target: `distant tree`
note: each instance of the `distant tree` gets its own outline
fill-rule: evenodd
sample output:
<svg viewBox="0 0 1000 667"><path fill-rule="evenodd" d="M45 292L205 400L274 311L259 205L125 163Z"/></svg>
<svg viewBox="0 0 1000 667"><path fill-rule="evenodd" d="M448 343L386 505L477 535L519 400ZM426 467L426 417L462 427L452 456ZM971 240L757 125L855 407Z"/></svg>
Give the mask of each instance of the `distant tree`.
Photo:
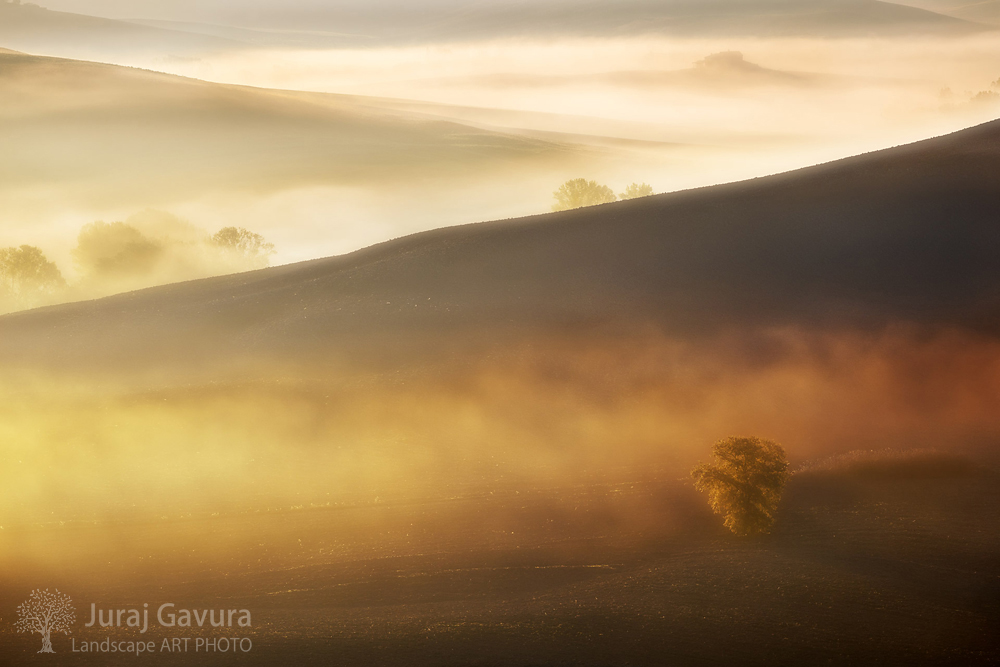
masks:
<svg viewBox="0 0 1000 667"><path fill-rule="evenodd" d="M556 201L552 208L554 212L607 203L616 201L616 197L611 188L582 178L566 181L554 194Z"/></svg>
<svg viewBox="0 0 1000 667"><path fill-rule="evenodd" d="M756 437L731 437L714 444L713 451L715 462L696 467L692 472L696 488L708 493L710 505L715 513L724 517L724 525L738 535L747 536L766 532L774 522L774 515L784 487L789 476L787 459L784 450L776 443Z"/></svg>
<svg viewBox="0 0 1000 667"><path fill-rule="evenodd" d="M159 260L163 252L162 245L146 237L134 226L121 222L106 223L101 220L83 227L78 237L77 247L71 252L80 270L88 277L105 278L118 278L139 276L149 273Z"/></svg>
<svg viewBox="0 0 1000 667"><path fill-rule="evenodd" d="M269 263L270 257L275 251L274 245L266 241L262 235L238 227L224 227L212 237L212 243L227 253L245 268L253 269L266 267Z"/></svg>
<svg viewBox="0 0 1000 667"><path fill-rule="evenodd" d="M46 258L43 252L37 247L25 245L16 248L12 247L0 249L0 288L16 306L21 308L33 306L43 302L65 286L65 281L57 266Z"/></svg>
<svg viewBox="0 0 1000 667"><path fill-rule="evenodd" d="M645 183L631 183L619 196L619 200L626 200L650 196L654 194L652 186Z"/></svg>

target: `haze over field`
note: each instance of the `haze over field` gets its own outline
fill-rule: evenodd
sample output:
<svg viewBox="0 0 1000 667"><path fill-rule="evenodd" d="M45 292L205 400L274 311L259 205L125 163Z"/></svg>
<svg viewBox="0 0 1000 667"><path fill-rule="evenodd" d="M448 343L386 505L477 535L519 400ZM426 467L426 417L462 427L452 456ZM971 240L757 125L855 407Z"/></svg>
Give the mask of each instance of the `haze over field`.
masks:
<svg viewBox="0 0 1000 667"><path fill-rule="evenodd" d="M467 215L469 205L495 210L511 189L549 189L549 182L598 162L598 151L570 143L565 137L531 138L461 125L437 114L400 111L374 100L337 96L304 96L272 91L222 86L150 72L105 65L1 53L0 89L6 101L2 110L5 153L0 190L2 228L0 244L40 244L69 269L68 255L80 227L95 220L122 220L149 207L186 213L196 226L215 229L229 225L252 226L276 241L284 261L343 251L440 222L430 214ZM507 210L532 211L532 205L515 201Z"/></svg>
<svg viewBox="0 0 1000 667"><path fill-rule="evenodd" d="M910 0L906 3L901 3L970 21L988 25L1000 25L1000 3L996 0L980 0L973 2L968 2L964 0Z"/></svg>
<svg viewBox="0 0 1000 667"><path fill-rule="evenodd" d="M318 665L335 659L346 666L549 665L995 665L1000 655L1000 482L1000 119L1000 37L991 2L836 0L373 0L43 0L48 7L0 0L0 663L29 664L43 644L85 666L134 665L134 656L101 650L102 644L239 633L254 649L230 656L151 651L149 664ZM66 637L31 626L22 599L41 586L71 594L81 617ZM158 626L152 616L166 600L197 610L246 609L252 626ZM151 628L82 624L92 605L104 611L149 608Z"/></svg>
<svg viewBox="0 0 1000 667"><path fill-rule="evenodd" d="M241 5L171 6L172 14L136 14L146 25L121 20L112 6L54 6L110 16L99 20L8 3L0 9L23 23L5 23L6 35L65 53L82 47L103 49L111 65L11 52L0 53L4 162L0 169L0 245L38 244L61 269L70 287L48 300L71 300L232 271L209 241L221 227L248 227L275 244L274 264L323 257L435 226L548 211L556 185L581 174L621 189L630 182L650 182L658 192L758 176L931 135L996 117L999 43L990 29L882 3L822 4L771 3L784 18L765 31L733 19L760 8L719 3L704 5L631 3L611 22L605 2L587 5L590 19L559 29L536 18L566 15L569 4L545 4L499 21L512 5L483 5L467 11L446 3L421 11L423 29L399 38L399 16L353 7L353 21L379 21L379 37L369 43L292 45L245 31L262 25L295 31ZM681 281L688 287L626 316L593 279L594 250L622 242L610 237L564 267L540 268L529 317L591 302L578 316L595 325L618 317L635 318L626 333L600 330L569 342L543 327L536 342L481 340L480 323L440 342L420 317L481 317L505 328L503 313L528 306L482 276L488 264L451 282L480 288L458 296L388 292L370 320L295 333L295 351L338 337L321 367L380 387L393 364L444 364L447 379L416 382L444 406L453 402L453 383L484 383L482 405L521 385L527 397L556 391L537 377L535 346L574 351L553 356L560 373L589 378L593 369L574 360L610 354L598 367L614 363L616 334L683 375L701 376L715 354L738 366L744 346L790 346L788 366L772 375L740 374L718 387L707 381L703 406L675 421L674 461L704 425L730 419L737 429L747 411L721 400L744 382L783 394L785 374L839 397L844 387L824 380L811 355L828 347L892 376L900 372L881 347L923 348L904 331L864 344L850 321L829 341L813 329L822 309L783 315L746 340L722 329L688 352L697 361L682 365L678 357L703 325L695 303L716 303L719 323L732 320L734 274L722 273L719 293L696 271ZM158 358L160 336L178 322L122 323L114 359L91 359L113 335L90 342L74 335L64 348L40 348L63 369L107 367L112 388L125 381L111 370L194 363L241 379L248 359L258 357L266 381L306 362L271 355L269 339L286 325L254 323L252 332L232 332L231 347L208 350L197 333L274 314L265 309L177 331L171 341L191 340L191 346ZM157 262L138 273L97 272L80 257L84 231L118 229L122 252L141 261L143 244L156 244ZM620 420L638 420L640 442L668 429L654 415L661 394L654 392L627 409L606 412L607 432L633 433ZM389 385L355 400L359 412L375 411L382 391L419 414L423 400ZM530 359L520 376L465 358L497 345L496 354ZM860 439L860 426L818 437L807 451L817 455L838 451L843 438ZM650 14L688 17L683 36L664 23L633 30L634 18ZM690 260L667 245L650 262L645 278ZM4 343L14 361L50 337L28 334L18 352L15 326ZM238 27L208 31L192 24L212 11L231 17ZM300 306L311 323L333 315L326 295ZM818 427L807 418L798 431L774 416L763 421L796 440ZM567 424L578 411L602 413L586 395L566 398ZM391 330L401 301L419 317L415 329ZM959 308L934 326L971 325L979 315ZM338 424L360 442L383 442L363 424ZM620 249L633 268L649 250L648 239ZM783 276L759 287L777 296L801 279ZM302 5L281 14L291 23L314 15L319 6ZM813 202L796 210L804 220L840 204ZM269 405L272 399L239 389L236 403ZM895 444L914 438L927 424L883 436ZM436 431L401 416L397 433ZM376 464L361 464L351 488L362 489ZM844 21L809 23L809 11L835 12ZM662 461L643 444L630 465ZM521 452L545 450L537 435L525 435ZM953 429L991 428L975 408L967 425ZM327 397L346 391L312 376ZM778 209L760 222L797 221ZM477 308L498 288L498 302L481 313ZM580 471L609 465L598 453ZM879 326L912 325L905 313ZM871 277L851 289L869 290L882 279ZM512 427L501 420L489 427L506 434ZM39 379L44 396L58 380ZM550 290L561 284L577 285L570 293ZM484 429L493 416L472 417ZM268 437L272 447L287 424ZM401 347L388 357L384 345ZM475 25L497 28L485 35Z"/></svg>
<svg viewBox="0 0 1000 667"><path fill-rule="evenodd" d="M895 3L864 0L845 2L834 0L670 0L666 1L634 0L611 3L583 0L499 1L439 0L417 4L387 0L372 2L345 1L334 3L305 0L277 5L271 2L178 2L165 6L159 3L104 0L53 0L46 5L53 9L115 18L196 22L315 33L327 31L340 36L363 36L374 41L450 41L510 35L539 34L548 35L575 34L655 33L678 34L749 34L764 35L799 34L832 35L932 31L959 32L977 30L977 26L960 19Z"/></svg>
<svg viewBox="0 0 1000 667"><path fill-rule="evenodd" d="M983 456L1000 430L992 404L998 381L994 213L999 199L1000 126L995 122L959 134L777 177L525 219L434 230L338 257L8 316L0 321L0 355L9 388L23 388L7 422L15 441L33 441L24 449L79 458L94 445L111 453L101 477L116 490L107 496L93 475L77 492L62 477L26 486L11 479L4 487L28 507L91 490L99 494L71 506L110 512L135 483L153 505L193 497L179 489L216 475L217 502L324 502L325 493L376 495L390 489L439 494L481 484L571 482L661 468L680 476L712 432L764 431L796 443L799 460L865 447L942 446ZM39 429L46 413L77 412L85 434L65 435L59 422ZM157 464L145 446L131 455L128 443L135 438L151 441ZM167 441L183 442L205 460L166 447ZM182 478L162 474L163 467L184 460ZM63 491L22 497L53 482ZM215 467L224 463L226 484Z"/></svg>
<svg viewBox="0 0 1000 667"><path fill-rule="evenodd" d="M632 182L649 182L658 193L759 176L932 136L994 118L999 113L1000 41L989 29L886 3L772 3L771 11L788 15L787 30L761 31L741 18L757 6L720 3L699 4L700 27L669 35L639 15L692 16L695 5L632 3L608 13L608 3L517 6L516 21L499 21L496 12L515 12L510 3L478 5L474 11L451 2L418 9L422 24L435 24L435 31L417 30L401 7L308 4L281 7L279 22L272 5L91 3L49 3L50 9L111 17L103 20L1 3L0 45L44 55L94 59L210 81L274 89L357 95L366 99L216 88L155 74L8 56L0 73L7 152L0 195L0 244L37 244L71 277L75 269L69 253L78 228L96 220L122 220L144 209L163 210L206 230L231 225L250 227L277 243L276 264L340 253L420 229L549 210L553 190L566 179L585 176L620 190ZM801 18L820 9L856 17L835 30L818 33ZM360 41L315 33L360 21L381 37ZM536 10L550 17L591 17L564 31L531 17ZM405 23L419 39L402 39L396 33ZM485 33L469 26L476 23L507 28Z"/></svg>
<svg viewBox="0 0 1000 667"><path fill-rule="evenodd" d="M500 664L552 663L569 655L619 664L767 656L768 664L796 666L805 656L867 656L883 665L954 659L957 664L989 664L998 649L995 638L996 472L1000 381L995 216L1000 198L1000 125L994 122L959 134L777 177L530 218L434 230L338 257L141 291L0 317L0 439L4 464L0 478L0 604L12 608L40 580L112 609L175 598L198 608L252 608L254 652L240 661L263 666L319 662L334 649L351 664L439 664L458 655L474 661L487 649ZM762 432L782 440L795 469L772 534L746 541L727 536L684 479L720 432ZM75 640L143 637L160 642L171 630L153 625L148 636L117 628L79 628ZM37 643L0 627L0 648L8 655L33 656ZM80 664L107 665L106 655L90 654Z"/></svg>

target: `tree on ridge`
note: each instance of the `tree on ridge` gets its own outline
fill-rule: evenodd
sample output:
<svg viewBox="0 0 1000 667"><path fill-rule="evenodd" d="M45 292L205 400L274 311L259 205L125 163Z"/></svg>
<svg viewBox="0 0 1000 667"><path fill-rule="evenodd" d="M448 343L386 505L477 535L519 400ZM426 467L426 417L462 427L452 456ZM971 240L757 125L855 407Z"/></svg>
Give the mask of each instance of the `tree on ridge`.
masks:
<svg viewBox="0 0 1000 667"><path fill-rule="evenodd" d="M556 201L552 208L553 211L561 211L607 203L616 202L616 196L610 187L582 178L568 180L553 193Z"/></svg>

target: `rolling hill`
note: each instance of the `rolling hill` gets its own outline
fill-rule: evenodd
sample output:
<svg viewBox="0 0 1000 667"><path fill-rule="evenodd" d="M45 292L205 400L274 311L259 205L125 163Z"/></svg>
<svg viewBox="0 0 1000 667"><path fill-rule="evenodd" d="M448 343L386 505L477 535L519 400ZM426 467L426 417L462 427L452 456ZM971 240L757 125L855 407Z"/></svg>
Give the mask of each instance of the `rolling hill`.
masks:
<svg viewBox="0 0 1000 667"><path fill-rule="evenodd" d="M197 54L227 50L239 47L240 43L234 40L182 31L171 30L79 14L48 10L32 3L20 4L4 2L0 4L0 43L22 51L58 56L101 59L115 53L152 54L163 57L190 57Z"/></svg>
<svg viewBox="0 0 1000 667"><path fill-rule="evenodd" d="M963 0L908 0L905 4L969 21L996 26L1000 25L1000 0L981 0L970 2Z"/></svg>
<svg viewBox="0 0 1000 667"><path fill-rule="evenodd" d="M390 241L347 255L0 316L1 542L0 606L12 610L40 580L107 609L171 600L197 609L252 608L254 651L238 659L250 665L319 664L333 654L352 665L477 663L486 652L495 664L884 664L987 665L996 664L998 484L995 471L997 433L1000 165L1000 120L947 136L766 178L541 216L444 228ZM801 468L788 485L772 533L745 540L728 534L685 478L715 437L743 431L776 434L795 463L819 454L845 454ZM812 327L824 333L873 332L910 325L919 330L913 338L841 338L862 353L830 347L790 354L748 345L717 361L718 347L690 344L723 332ZM25 662L38 652L38 640L0 626L0 655ZM61 652L83 640L126 637L127 628L83 628L55 639ZM855 451L866 443L910 448L930 438L937 453L900 456ZM924 332L973 331L980 356L959 337L946 346ZM129 657L81 653L80 664L127 664ZM645 349L636 333L651 328L670 334ZM533 358L501 354L519 343L537 347ZM160 643L175 631L152 623L147 639ZM573 336L605 332L600 350ZM961 450L971 443L986 457L970 459ZM457 361L473 371L449 373Z"/></svg>
<svg viewBox="0 0 1000 667"><path fill-rule="evenodd" d="M82 13L52 11L30 4L0 3L0 42L21 50L67 57L104 60L149 55L160 57L196 57L203 54L244 48L332 48L489 39L509 37L600 36L655 34L682 36L865 36L903 33L920 34L962 34L984 29L980 24L914 7L871 0L752 0L671 1L633 0L611 3L592 0L525 2L443 2L411 6L389 2L317 6L306 3L281 6L280 12L269 6L227 6L204 3L195 8L143 8L134 4L117 8L114 14L137 17L132 20L116 20L86 16L87 7L70 3L53 3ZM170 16L171 22L154 19Z"/></svg>
<svg viewBox="0 0 1000 667"><path fill-rule="evenodd" d="M465 5L441 16L435 22L427 21L422 32L411 30L409 35L420 35L427 41L458 38L470 39L518 35L615 35L660 34L682 36L714 36L753 35L758 37L799 36L829 37L853 35L883 35L897 33L964 33L982 29L976 24L925 10L872 0L755 0L751 2L734 2L730 0L656 2L649 0L634 0L611 4L591 0L572 2L530 2L522 1L510 3L484 3Z"/></svg>
<svg viewBox="0 0 1000 667"><path fill-rule="evenodd" d="M347 255L4 316L0 321L0 359L5 364L105 365L175 363L182 359L260 357L302 361L320 358L396 358L390 351L447 348L457 341L501 341L516 331L564 330L576 327L633 328L646 323L685 336L728 329L794 325L875 328L907 323L999 333L1000 276L995 259L1000 249L996 212L1000 203L1000 121L955 134L772 177L548 215L440 229L387 242Z"/></svg>
<svg viewBox="0 0 1000 667"><path fill-rule="evenodd" d="M627 87L670 89L690 89L731 93L757 87L794 87L827 85L838 82L838 77L807 72L786 71L766 68L746 60L742 53L730 51L710 54L687 69L659 71L622 71L568 75L512 74L495 74L486 76L431 80L435 83L472 84L487 84L503 88L514 87L537 88L597 83Z"/></svg>
<svg viewBox="0 0 1000 667"><path fill-rule="evenodd" d="M132 68L8 52L0 54L0 94L6 102L1 110L0 141L5 149L0 171L0 195L54 187L59 195L124 204L130 199L146 202L230 190L262 192L292 186L373 183L387 185L404 178L410 183L437 176L485 172L514 164L523 168L557 158L573 163L575 147L473 128L433 116L380 108L376 100L333 95L287 94L281 91L222 85Z"/></svg>
<svg viewBox="0 0 1000 667"><path fill-rule="evenodd" d="M318 48L355 43L390 44L524 37L653 35L692 36L863 36L897 34L960 34L984 29L976 23L924 9L874 0L660 0L628 0L612 3L589 0L498 1L474 2L466 1L422 3L419 7L390 1L322 6L305 3L283 5L280 13L268 7L201 6L198 13L216 22L267 28L282 27L286 31L262 30L254 34L229 31L217 25L149 22L143 24L224 36L263 45L289 45L291 38Z"/></svg>

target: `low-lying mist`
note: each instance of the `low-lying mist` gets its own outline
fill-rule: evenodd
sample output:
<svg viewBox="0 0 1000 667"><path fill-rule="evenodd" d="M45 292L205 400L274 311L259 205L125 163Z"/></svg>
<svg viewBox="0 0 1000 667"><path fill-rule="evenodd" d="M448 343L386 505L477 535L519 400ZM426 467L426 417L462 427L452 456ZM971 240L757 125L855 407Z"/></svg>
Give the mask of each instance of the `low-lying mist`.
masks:
<svg viewBox="0 0 1000 667"><path fill-rule="evenodd" d="M997 114L982 108L987 99L969 103L998 79L996 38L991 34L960 37L912 36L832 39L735 37L723 38L608 38L520 39L393 48L241 51L180 63L145 63L167 71L214 81L287 89L362 94L460 106L557 115L545 128L659 141L737 145L747 142L771 142L767 154L789 142L833 149L833 142L850 141L839 150L859 152L945 132ZM711 57L723 53L740 53L740 61ZM704 173L698 183L718 182L718 178ZM783 166L777 162L760 162L762 168ZM545 120L536 118L528 127L535 128Z"/></svg>
<svg viewBox="0 0 1000 667"><path fill-rule="evenodd" d="M109 61L226 83L376 97L331 96L216 87L140 71L72 68L64 61L7 69L0 79L12 102L2 110L10 149L0 189L0 245L35 244L62 266L71 262L72 240L80 226L96 220L121 220L143 208L163 209L205 228L247 227L276 243L275 264L343 253L393 237L441 226L549 211L554 189L570 178L596 179L618 191L632 182L646 182L659 193L764 175L942 134L994 118L1000 113L1000 46L992 34L960 37L807 38L586 38L501 40L406 47L326 50L242 49L186 60L119 55Z"/></svg>
<svg viewBox="0 0 1000 667"><path fill-rule="evenodd" d="M234 273L267 267L275 247L260 235L243 228L227 227L212 234L166 212L148 210L132 215L124 221L89 223L80 230L71 253L73 265L61 267L47 258L41 250L28 244L0 249L0 313L104 296L164 284Z"/></svg>
<svg viewBox="0 0 1000 667"><path fill-rule="evenodd" d="M119 380L9 372L3 377L0 428L4 464L0 486L0 525L177 517L371 502L560 488L583 484L684 478L717 439L735 434L755 434L781 441L794 463L859 449L928 448L981 454L996 443L1000 427L992 399L1000 388L1000 343L991 338L953 331L926 332L901 328L876 335L782 330L691 340L672 339L651 331L613 340L585 334L538 338L446 364L393 373L262 364L254 371L212 372L212 382L164 372Z"/></svg>

